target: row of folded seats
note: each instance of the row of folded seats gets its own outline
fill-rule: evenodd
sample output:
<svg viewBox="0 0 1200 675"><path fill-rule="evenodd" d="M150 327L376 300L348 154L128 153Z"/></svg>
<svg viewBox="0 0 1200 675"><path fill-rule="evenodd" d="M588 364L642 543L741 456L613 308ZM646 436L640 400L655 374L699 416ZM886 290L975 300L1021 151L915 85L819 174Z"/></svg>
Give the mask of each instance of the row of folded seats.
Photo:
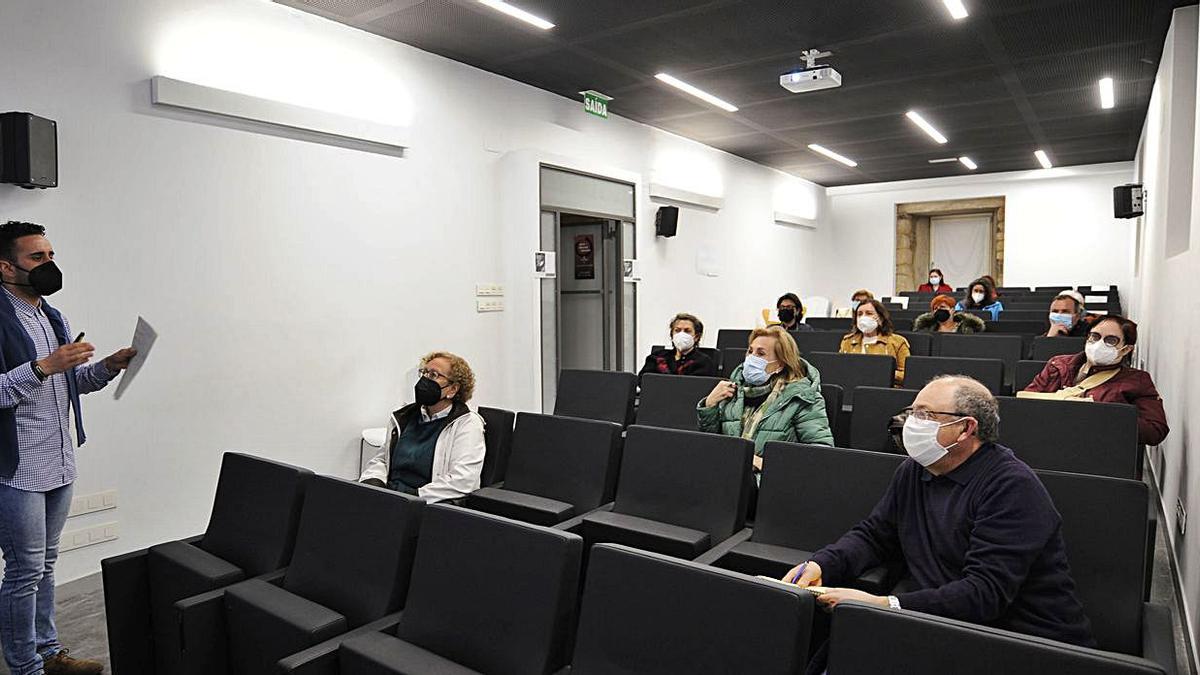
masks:
<svg viewBox="0 0 1200 675"><path fill-rule="evenodd" d="M1026 385L1040 370L1032 371L1034 362L1043 364L1054 356L1084 352L1085 337L1049 337L1029 335L975 334L938 334L896 331L909 342L911 357L920 357L916 363L920 364L929 358L944 359L985 359L1001 362L999 378L1000 385L1015 386L1024 375ZM718 335L718 345L726 345L717 350L719 358L715 360L722 376L727 377L744 359L749 331L722 329ZM791 332L802 356L811 361L810 354L838 353L843 333L838 331ZM828 379L822 370L823 381Z"/></svg>
<svg viewBox="0 0 1200 675"><path fill-rule="evenodd" d="M472 673L801 673L816 643L814 605L809 592L752 575L779 576L867 516L904 457L884 453L777 442L768 443L754 526L745 526L751 443L742 439L642 426L629 427L623 441L616 423L521 413L518 417L506 482L469 495L465 507L426 504L410 496L236 453L225 454L208 529L203 535L104 560L102 564L112 670L123 673L286 673L448 675ZM1006 672L1173 673L1174 655L1170 618L1165 608L1144 603L1148 486L1136 480L1038 470L1059 512L1077 590L1100 649L1087 649L916 613L842 604L833 612L828 671L831 675L888 672ZM885 595L905 574L901 560L864 573L854 586Z"/></svg>

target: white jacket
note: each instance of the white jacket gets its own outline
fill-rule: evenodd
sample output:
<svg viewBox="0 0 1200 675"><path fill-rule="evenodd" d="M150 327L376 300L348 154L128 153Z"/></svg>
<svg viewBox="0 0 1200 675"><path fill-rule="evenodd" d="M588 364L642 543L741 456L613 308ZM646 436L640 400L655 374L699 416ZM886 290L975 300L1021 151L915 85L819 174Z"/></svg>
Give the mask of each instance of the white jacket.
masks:
<svg viewBox="0 0 1200 675"><path fill-rule="evenodd" d="M439 435L435 447L432 469L431 482L418 489L418 496L428 502L438 502L462 497L480 487L481 473L485 457L484 424L483 418L474 411L469 411L452 420ZM386 440L383 446L367 465L359 480L377 479L387 484L390 472L389 467L391 450L398 436L395 415L389 417Z"/></svg>

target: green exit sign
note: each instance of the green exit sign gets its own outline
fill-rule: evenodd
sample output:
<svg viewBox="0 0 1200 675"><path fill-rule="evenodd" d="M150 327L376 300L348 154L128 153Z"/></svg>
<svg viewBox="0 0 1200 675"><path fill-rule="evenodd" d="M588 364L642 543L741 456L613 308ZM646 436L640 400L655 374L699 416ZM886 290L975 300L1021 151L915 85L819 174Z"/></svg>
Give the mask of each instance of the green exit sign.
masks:
<svg viewBox="0 0 1200 675"><path fill-rule="evenodd" d="M613 98L592 90L580 92L584 97L584 108L585 112L604 118L608 118L608 103Z"/></svg>

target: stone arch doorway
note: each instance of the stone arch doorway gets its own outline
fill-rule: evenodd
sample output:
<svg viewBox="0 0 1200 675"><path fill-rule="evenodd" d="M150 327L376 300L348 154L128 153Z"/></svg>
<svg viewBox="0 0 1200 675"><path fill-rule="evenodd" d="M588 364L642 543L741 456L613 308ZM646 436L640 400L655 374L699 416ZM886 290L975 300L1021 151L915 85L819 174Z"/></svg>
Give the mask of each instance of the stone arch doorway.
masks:
<svg viewBox="0 0 1200 675"><path fill-rule="evenodd" d="M992 251L989 274L996 280L998 286L1003 285L1004 249L1005 196L996 196L962 199L904 203L896 203L895 270L895 289L897 293L904 290L914 290L924 280L930 264L931 218L938 216L985 214L990 216L992 232Z"/></svg>

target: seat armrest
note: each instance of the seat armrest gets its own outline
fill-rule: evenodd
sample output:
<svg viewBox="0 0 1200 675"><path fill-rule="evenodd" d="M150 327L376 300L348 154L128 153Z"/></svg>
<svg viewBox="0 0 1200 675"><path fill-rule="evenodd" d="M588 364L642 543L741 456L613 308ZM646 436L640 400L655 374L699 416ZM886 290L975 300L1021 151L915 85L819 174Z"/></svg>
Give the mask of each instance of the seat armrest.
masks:
<svg viewBox="0 0 1200 675"><path fill-rule="evenodd" d="M610 502L600 506L594 510L584 513L554 526L553 529L563 530L577 534L580 527L584 519L591 514L603 512L609 512L613 509L615 502Z"/></svg>
<svg viewBox="0 0 1200 675"><path fill-rule="evenodd" d="M180 633L183 670L189 675L202 675L227 672L228 646L224 600L225 589L218 589L178 601L174 604L175 617Z"/></svg>
<svg viewBox="0 0 1200 675"><path fill-rule="evenodd" d="M1160 604L1145 603L1143 612L1142 633L1142 657L1160 666L1167 675L1176 675L1177 669L1172 618L1168 607Z"/></svg>
<svg viewBox="0 0 1200 675"><path fill-rule="evenodd" d="M277 570L263 574L256 578L276 586L280 586L281 585L288 568L284 567Z"/></svg>
<svg viewBox="0 0 1200 675"><path fill-rule="evenodd" d="M702 554L693 561L697 563L707 565L712 565L739 544L749 540L753 532L752 528L744 528L727 539Z"/></svg>
<svg viewBox="0 0 1200 675"><path fill-rule="evenodd" d="M111 666L119 672L154 672L154 662L150 602L150 588L148 576L147 548L101 560L105 613Z"/></svg>
<svg viewBox="0 0 1200 675"><path fill-rule="evenodd" d="M403 612L396 612L302 651L284 658L277 663L278 671L291 675L339 675L338 650L343 641L361 635L373 632L393 633Z"/></svg>

